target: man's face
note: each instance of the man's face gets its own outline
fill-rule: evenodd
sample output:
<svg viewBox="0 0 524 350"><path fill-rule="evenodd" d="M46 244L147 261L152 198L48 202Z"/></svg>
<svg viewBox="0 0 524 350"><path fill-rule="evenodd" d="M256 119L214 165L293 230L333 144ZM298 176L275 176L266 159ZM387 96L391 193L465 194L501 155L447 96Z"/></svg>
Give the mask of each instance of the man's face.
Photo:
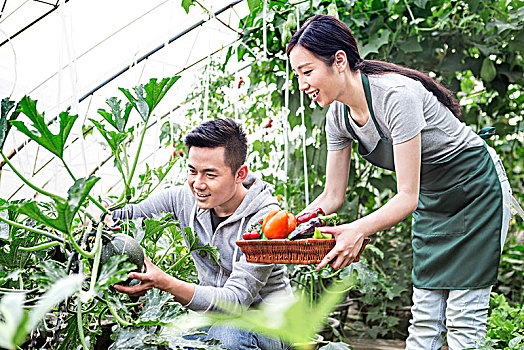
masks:
<svg viewBox="0 0 524 350"><path fill-rule="evenodd" d="M188 183L200 209L223 208L227 208L234 197L237 187L235 180L235 174L232 173L231 169L225 162L225 147L210 148L198 147L194 146L190 148L188 156Z"/></svg>

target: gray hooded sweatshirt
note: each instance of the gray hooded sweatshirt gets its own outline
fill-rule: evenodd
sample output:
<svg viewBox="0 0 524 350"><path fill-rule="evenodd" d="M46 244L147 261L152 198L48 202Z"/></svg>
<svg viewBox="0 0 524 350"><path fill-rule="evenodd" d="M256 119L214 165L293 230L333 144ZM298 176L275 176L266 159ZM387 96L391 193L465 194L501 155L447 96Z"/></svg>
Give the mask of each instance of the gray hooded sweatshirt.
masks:
<svg viewBox="0 0 524 350"><path fill-rule="evenodd" d="M192 252L200 284L195 286L195 292L193 298L185 307L195 311L204 311L217 310L222 303L244 307L248 307L259 303L270 294L277 291L291 292L284 265L251 263L247 261L235 242L242 239L242 233L261 219L272 209L278 208L277 202L272 195L272 188L266 183L250 174L243 184L248 190L246 195L239 207L229 218L217 226L216 231L212 233L211 215L210 210L199 209L188 184L169 189L150 197L138 204L127 206L121 210L113 212L113 219L123 219L141 217L150 217L152 213L166 212L173 213L175 220L179 220L181 227L191 227L198 238L200 245L210 244L217 247L220 254L220 264L211 261L209 257L202 257L196 252Z"/></svg>

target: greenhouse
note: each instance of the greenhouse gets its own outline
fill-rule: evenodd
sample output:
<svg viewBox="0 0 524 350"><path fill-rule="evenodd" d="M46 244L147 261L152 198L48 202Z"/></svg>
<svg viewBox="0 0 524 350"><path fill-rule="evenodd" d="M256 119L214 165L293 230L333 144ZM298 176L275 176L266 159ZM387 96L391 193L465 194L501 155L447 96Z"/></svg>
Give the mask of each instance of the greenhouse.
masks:
<svg viewBox="0 0 524 350"><path fill-rule="evenodd" d="M524 3L519 0L490 1L440 0L225 0L84 1L4 0L0 4L0 349L482 349L524 349L524 122Z"/></svg>

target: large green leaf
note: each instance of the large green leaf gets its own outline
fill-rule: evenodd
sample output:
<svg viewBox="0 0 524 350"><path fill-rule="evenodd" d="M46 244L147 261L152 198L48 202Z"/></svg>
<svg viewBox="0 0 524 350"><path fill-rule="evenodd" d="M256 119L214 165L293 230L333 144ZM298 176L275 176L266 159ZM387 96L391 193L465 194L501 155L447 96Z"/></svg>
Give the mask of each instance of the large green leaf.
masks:
<svg viewBox="0 0 524 350"><path fill-rule="evenodd" d="M150 289L145 296L145 303L139 316L137 325L147 326L145 325L167 325L175 321L177 317L186 312L179 303L175 302L171 294L155 289Z"/></svg>
<svg viewBox="0 0 524 350"><path fill-rule="evenodd" d="M66 201L59 198L54 198L56 213L51 216L42 210L36 202L25 202L19 205L18 212L23 214L37 221L62 232L67 233L71 231L72 223L73 220L80 207L87 197L91 189L100 178L92 176L87 179L82 178L78 179L68 190L68 197Z"/></svg>
<svg viewBox="0 0 524 350"><path fill-rule="evenodd" d="M131 110L133 106L129 103L126 103L126 107L122 116L122 109L120 105L121 101L114 97L110 97L106 102L110 109L110 113L103 109L99 109L97 112L104 117L104 119L110 123L117 131L121 133L124 132L126 124L127 124Z"/></svg>
<svg viewBox="0 0 524 350"><path fill-rule="evenodd" d="M258 10L259 12L259 7L261 7L262 1L263 0L247 0L248 7L250 12L252 13L256 11L254 10Z"/></svg>
<svg viewBox="0 0 524 350"><path fill-rule="evenodd" d="M194 337L196 334L200 334L205 337L205 333L201 332L194 332L186 335L192 335L191 339L187 339L184 334L170 327L162 327L161 331L154 341L155 344L166 346L171 349L194 349L217 350L221 350L226 349L219 341L214 339L206 340Z"/></svg>
<svg viewBox="0 0 524 350"><path fill-rule="evenodd" d="M194 0L182 0L181 5L184 9L186 13L189 13L189 10L190 6L194 5Z"/></svg>
<svg viewBox="0 0 524 350"><path fill-rule="evenodd" d="M12 125L9 121L12 121L16 119L20 112L16 110L8 117L9 111L15 106L15 102L6 97L6 98L2 99L1 103L0 126L0 150L2 149L6 139L9 131Z"/></svg>
<svg viewBox="0 0 524 350"><path fill-rule="evenodd" d="M18 105L17 112L20 112L24 114L32 121L32 126L37 130L31 131L22 121L11 121L12 126L13 125L20 131L60 158L62 158L65 145L67 138L72 127L78 116L70 116L68 112L63 112L59 114L60 124L60 131L55 135L50 131L44 118L44 114L41 114L37 111L36 106L37 101L32 100L28 96L24 96Z"/></svg>
<svg viewBox="0 0 524 350"><path fill-rule="evenodd" d="M384 45L389 44L389 37L391 33L390 29L386 29L375 33L369 38L369 42L363 46L360 50L360 54L362 58L366 58L369 54L374 53L378 53L380 48Z"/></svg>
<svg viewBox="0 0 524 350"><path fill-rule="evenodd" d="M128 89L120 88L131 104L139 113L143 120L146 121L154 109L172 86L181 76L176 76L171 78L164 78L158 83L156 78L150 79L149 83L143 86L141 85L134 89L136 96L136 98Z"/></svg>
<svg viewBox="0 0 524 350"><path fill-rule="evenodd" d="M59 280L67 276L65 266L55 261L51 260L47 260L39 263L37 266L39 270L38 270L32 274L31 279L37 283L39 289L47 290L55 283Z"/></svg>
<svg viewBox="0 0 524 350"><path fill-rule="evenodd" d="M155 331L155 327L154 326L150 327L133 327L119 328L113 335L114 342L109 349L124 349L147 350L158 350L158 347L155 345L149 344L150 339L154 337L153 332Z"/></svg>
<svg viewBox="0 0 524 350"><path fill-rule="evenodd" d="M144 239L150 240L154 242L158 241L163 234L165 229L179 224L178 222L170 219L173 214L169 213L162 212L152 218L144 220Z"/></svg>
<svg viewBox="0 0 524 350"><path fill-rule="evenodd" d="M212 246L207 244L205 245L198 245L199 240L194 233L189 227L184 227L183 229L187 242L189 246L189 252L197 251L201 257L207 257L213 262L220 263L220 254L216 246Z"/></svg>
<svg viewBox="0 0 524 350"><path fill-rule="evenodd" d="M117 157L119 157L122 150L121 146L130 135L126 132L121 132L107 131L104 126L100 123L93 119L88 119L93 123L100 133L104 138L111 149L112 153Z"/></svg>
<svg viewBox="0 0 524 350"><path fill-rule="evenodd" d="M137 268L135 265L126 261L128 256L122 255L117 255L110 258L106 264L101 267L100 275L97 280L95 286L95 291L97 292L108 289L113 285L123 281L127 280L129 272Z"/></svg>

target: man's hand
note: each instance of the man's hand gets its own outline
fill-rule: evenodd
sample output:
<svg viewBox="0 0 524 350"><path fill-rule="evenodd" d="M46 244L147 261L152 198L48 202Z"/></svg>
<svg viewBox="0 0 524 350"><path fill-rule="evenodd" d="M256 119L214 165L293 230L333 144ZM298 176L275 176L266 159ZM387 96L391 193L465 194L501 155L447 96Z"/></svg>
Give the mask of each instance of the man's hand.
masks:
<svg viewBox="0 0 524 350"><path fill-rule="evenodd" d="M164 291L168 291L169 280L173 278L154 265L147 257L144 258L145 266L145 273L131 272L129 275L129 279L138 279L141 283L134 286L124 286L116 284L114 287L117 291L127 294L130 296L140 296L145 295L148 290L153 288L157 288Z"/></svg>
<svg viewBox="0 0 524 350"><path fill-rule="evenodd" d="M128 287L119 285L114 285L114 288L118 291L129 295L130 296L143 296L150 289L155 288L169 293L173 295L176 301L185 306L192 300L195 292L195 285L175 278L169 275L156 266L146 257L144 258L146 273L141 273L133 272L129 274L129 278L140 280L141 283L137 285Z"/></svg>

